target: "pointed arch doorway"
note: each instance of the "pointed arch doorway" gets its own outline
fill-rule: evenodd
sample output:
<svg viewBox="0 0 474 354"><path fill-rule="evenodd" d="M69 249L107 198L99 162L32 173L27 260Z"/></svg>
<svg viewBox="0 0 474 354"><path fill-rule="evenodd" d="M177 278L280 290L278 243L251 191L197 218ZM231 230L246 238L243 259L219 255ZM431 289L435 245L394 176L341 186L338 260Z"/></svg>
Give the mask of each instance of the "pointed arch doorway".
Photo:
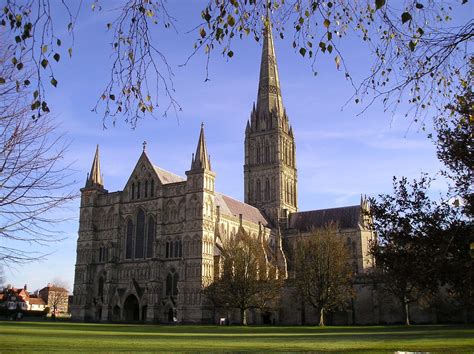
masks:
<svg viewBox="0 0 474 354"><path fill-rule="evenodd" d="M139 321L140 319L140 309L138 300L136 296L132 294L127 297L125 301L123 310L124 312L124 317L125 321Z"/></svg>

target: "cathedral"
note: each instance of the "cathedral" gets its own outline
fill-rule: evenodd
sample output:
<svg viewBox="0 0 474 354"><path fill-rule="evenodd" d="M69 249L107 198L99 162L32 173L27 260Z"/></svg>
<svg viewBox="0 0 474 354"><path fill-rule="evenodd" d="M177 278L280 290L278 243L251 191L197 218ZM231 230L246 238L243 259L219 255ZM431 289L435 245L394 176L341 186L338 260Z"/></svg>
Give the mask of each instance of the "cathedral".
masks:
<svg viewBox="0 0 474 354"><path fill-rule="evenodd" d="M373 264L368 254L368 244L374 236L367 218L368 203L364 198L359 205L319 210L299 211L295 136L283 102L271 28L269 24L264 35L257 100L252 109L245 129L244 202L220 193L214 189L216 176L211 165L211 159L206 146L205 132L202 125L189 169L184 178L154 165L147 154L146 145L122 191L110 192L105 188L100 168L99 151L97 147L90 172L81 193L80 220L75 273L72 319L86 321L142 321L158 323L214 323L214 319L202 291L205 280L214 277L218 238L233 237L242 229L252 236L261 238L270 252L273 260L288 278L294 276L291 259L291 251L298 239L331 221L338 222L340 234L351 253L350 263L356 275L356 295L349 310L333 315L332 323L378 323L380 314L376 298L364 275ZM296 302L292 291L283 289L282 308L272 315L274 324L300 324L302 305ZM257 312L250 315L250 323L262 323L263 319ZM311 309L307 309L305 317L311 322Z"/></svg>

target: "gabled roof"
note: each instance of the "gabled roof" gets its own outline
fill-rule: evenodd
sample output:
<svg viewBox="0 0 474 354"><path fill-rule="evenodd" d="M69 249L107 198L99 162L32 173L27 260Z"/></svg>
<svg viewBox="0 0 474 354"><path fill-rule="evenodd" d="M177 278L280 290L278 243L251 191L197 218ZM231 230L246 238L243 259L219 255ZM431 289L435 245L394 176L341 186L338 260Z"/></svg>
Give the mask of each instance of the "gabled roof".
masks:
<svg viewBox="0 0 474 354"><path fill-rule="evenodd" d="M47 284L49 285L45 287L40 290L39 292L47 291L62 292L69 292L68 290L63 287L58 286L54 285L51 285Z"/></svg>
<svg viewBox="0 0 474 354"><path fill-rule="evenodd" d="M337 222L340 228L357 228L360 218L360 205L354 205L356 206L351 206L327 209L314 210L301 212L291 213L289 220L289 228L296 229L302 231L308 231L314 228L320 228L329 222Z"/></svg>
<svg viewBox="0 0 474 354"><path fill-rule="evenodd" d="M268 226L268 222L260 211L256 208L250 205L237 200L225 195L219 193L215 193L215 197L216 205L220 207L220 213L224 215L234 216L238 217L241 213L243 219L251 222L256 223L261 222L264 226Z"/></svg>
<svg viewBox="0 0 474 354"><path fill-rule="evenodd" d="M181 182L185 180L184 178L173 173L162 169L160 167L153 165L153 167L160 180L161 184L167 184L172 183Z"/></svg>
<svg viewBox="0 0 474 354"><path fill-rule="evenodd" d="M31 297L29 298L29 302L30 304L41 305L46 305L45 301L41 298L36 298Z"/></svg>

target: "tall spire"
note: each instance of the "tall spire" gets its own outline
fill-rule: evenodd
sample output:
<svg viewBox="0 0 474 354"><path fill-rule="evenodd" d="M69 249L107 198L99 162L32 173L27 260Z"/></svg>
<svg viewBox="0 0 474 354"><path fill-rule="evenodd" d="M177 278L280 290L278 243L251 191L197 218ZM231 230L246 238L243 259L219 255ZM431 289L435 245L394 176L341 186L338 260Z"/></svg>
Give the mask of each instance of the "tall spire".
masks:
<svg viewBox="0 0 474 354"><path fill-rule="evenodd" d="M86 187L98 187L103 188L103 180L100 169L99 150L99 145L97 145L95 154L90 173L88 176L86 183Z"/></svg>
<svg viewBox="0 0 474 354"><path fill-rule="evenodd" d="M198 144L196 150L196 152L193 158L191 169L211 169L210 160L210 155L208 155L204 133L204 125L202 122L201 127L200 134Z"/></svg>
<svg viewBox="0 0 474 354"><path fill-rule="evenodd" d="M267 12L264 31L264 38L261 61L259 84L258 90L257 107L258 114L261 116L267 115L274 110L279 115L283 115L283 106L277 65L272 32L272 27L270 19L270 6L268 1L267 3Z"/></svg>

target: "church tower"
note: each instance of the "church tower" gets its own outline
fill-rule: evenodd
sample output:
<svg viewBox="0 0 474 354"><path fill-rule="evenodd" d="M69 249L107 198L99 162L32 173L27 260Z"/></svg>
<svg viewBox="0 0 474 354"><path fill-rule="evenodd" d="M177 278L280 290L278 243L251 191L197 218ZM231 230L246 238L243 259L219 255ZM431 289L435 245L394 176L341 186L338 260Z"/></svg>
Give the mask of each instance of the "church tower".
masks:
<svg viewBox="0 0 474 354"><path fill-rule="evenodd" d="M245 202L259 208L275 223L282 217L286 217L289 213L297 211L297 177L295 147L293 132L283 105L270 20L268 14L265 25L264 40L262 52L257 102L253 107L245 132L245 150L244 183Z"/></svg>

